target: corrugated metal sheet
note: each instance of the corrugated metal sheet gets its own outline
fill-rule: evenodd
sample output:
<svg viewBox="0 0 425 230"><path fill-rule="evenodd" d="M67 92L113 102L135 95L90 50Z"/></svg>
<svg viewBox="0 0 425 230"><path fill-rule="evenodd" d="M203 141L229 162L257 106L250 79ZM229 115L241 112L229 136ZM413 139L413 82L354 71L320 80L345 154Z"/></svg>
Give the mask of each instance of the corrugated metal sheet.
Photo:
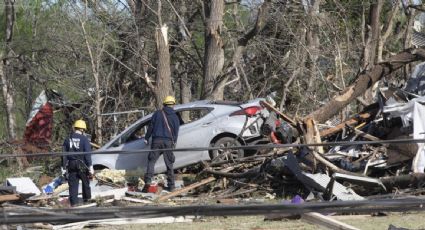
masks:
<svg viewBox="0 0 425 230"><path fill-rule="evenodd" d="M332 194L337 197L338 200L344 200L342 201L353 200L364 200L366 199L361 196L360 196L350 189L335 181L333 187L333 189ZM321 185L325 189L331 180L331 178L325 174L321 174L321 173L316 174L304 173L303 171L303 174L312 179L317 183Z"/></svg>
<svg viewBox="0 0 425 230"><path fill-rule="evenodd" d="M424 47L425 45L425 34L415 31L413 31L412 38L412 44L415 46L420 47Z"/></svg>

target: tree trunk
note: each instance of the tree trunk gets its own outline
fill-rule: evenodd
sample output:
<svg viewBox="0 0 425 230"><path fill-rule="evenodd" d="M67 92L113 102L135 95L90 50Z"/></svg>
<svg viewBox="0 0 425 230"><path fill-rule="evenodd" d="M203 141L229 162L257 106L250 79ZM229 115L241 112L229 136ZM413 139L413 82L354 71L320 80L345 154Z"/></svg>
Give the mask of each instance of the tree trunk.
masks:
<svg viewBox="0 0 425 230"><path fill-rule="evenodd" d="M191 87L192 83L191 82L188 78L188 76L187 72L185 72L181 74L180 81L180 89L181 99L181 103L187 103L191 101Z"/></svg>
<svg viewBox="0 0 425 230"><path fill-rule="evenodd" d="M380 62L383 60L383 57L382 57L384 49L385 44L388 38L392 31L392 29L394 22L395 15L397 14L399 7L399 0L397 0L396 3L397 4L394 4L389 17L387 20L387 22L384 27L382 36L379 38L378 47L377 61Z"/></svg>
<svg viewBox="0 0 425 230"><path fill-rule="evenodd" d="M411 42L413 30L413 26L416 14L416 10L412 8L411 7L410 12L408 15L408 22L406 26L406 30L404 36L404 48L406 49L410 47L411 47ZM407 79L411 72L411 67L410 65L406 65L404 68L404 73Z"/></svg>
<svg viewBox="0 0 425 230"><path fill-rule="evenodd" d="M249 41L255 37L260 31L262 31L266 23L267 14L268 14L271 3L271 0L265 0L259 9L257 15L256 21L253 27L246 33L238 39L236 48L231 61L229 65L228 64L225 73L220 79L216 79L216 82L213 88L213 94L218 96L213 98L218 99L223 99L223 95L225 86L227 85L230 74L234 72L240 66L247 88L251 87L249 85L247 76L244 73L241 65L240 64L240 60L247 45ZM250 93L252 91L248 89Z"/></svg>
<svg viewBox="0 0 425 230"><path fill-rule="evenodd" d="M369 21L370 33L369 31L364 53L365 53L364 58L363 69L370 69L376 63L377 50L380 34L380 14L383 3L383 0L378 0L372 3L371 5L369 17ZM374 98L373 87L368 90L366 90L364 96L364 100L369 104L373 102Z"/></svg>
<svg viewBox="0 0 425 230"><path fill-rule="evenodd" d="M156 91L155 89L156 104L157 108L161 108L163 99L168 95L174 95L171 83L170 57L168 39L167 34L168 28L165 24L160 27L156 29L156 45L158 57L157 71L156 82Z"/></svg>
<svg viewBox="0 0 425 230"><path fill-rule="evenodd" d="M97 67L95 58L93 54L92 48L89 42L87 34L85 28L85 22L81 20L81 26L83 31L83 35L85 40L86 46L87 49L89 54L92 71L95 83L95 92L96 90L95 97L94 105L95 107L95 116L96 124L95 131L97 139L98 144L101 145L103 142L102 123L102 119L101 112L102 114L101 105L101 99L100 90L101 92L100 83L100 79L99 72Z"/></svg>
<svg viewBox="0 0 425 230"><path fill-rule="evenodd" d="M145 82L150 90L156 95L156 88L153 83L153 79L148 75L149 66L148 59L145 47L146 34L149 33L146 27L149 9L150 10L152 9L148 6L152 3L150 0L127 0L130 6L135 8L131 8L135 18L137 34L137 50L138 54L137 54L139 62L136 70ZM157 96L154 97L157 99Z"/></svg>
<svg viewBox="0 0 425 230"><path fill-rule="evenodd" d="M306 40L307 44L308 56L306 67L309 71L308 78L308 83L307 92L314 92L314 87L318 74L317 62L318 58L319 50L320 43L318 33L318 27L321 26L317 24L319 20L317 20L319 12L320 0L313 0L309 6L308 12L309 24L306 33Z"/></svg>
<svg viewBox="0 0 425 230"><path fill-rule="evenodd" d="M203 87L201 97L203 99L223 99L224 95L224 91L223 88L219 88L214 92L215 83L223 69L224 63L224 47L223 41L221 35L221 31L223 24L224 4L224 0L204 0L205 8L206 19L205 36L205 49L204 64L205 62L203 77Z"/></svg>
<svg viewBox="0 0 425 230"><path fill-rule="evenodd" d="M13 92L11 80L13 76L13 69L10 65L10 61L9 60L12 55L11 44L12 39L13 35L14 17L15 16L14 7L15 0L5 0L5 13L6 19L5 36L5 57L3 56L0 66L0 70L2 87L2 92L3 96L4 104L6 111L7 125L8 137L11 139L16 139L17 136L16 131L16 121L14 107L15 109L15 104L14 99L12 93Z"/></svg>
<svg viewBox="0 0 425 230"><path fill-rule="evenodd" d="M425 60L425 50L421 49L408 49L388 59L388 61L375 65L372 69L361 74L354 83L346 88L341 94L336 96L330 101L326 104L310 114L305 118L313 118L316 122L322 123L331 118L348 105L352 101L362 94L376 82L382 78L389 75L395 71L412 62L420 60Z"/></svg>

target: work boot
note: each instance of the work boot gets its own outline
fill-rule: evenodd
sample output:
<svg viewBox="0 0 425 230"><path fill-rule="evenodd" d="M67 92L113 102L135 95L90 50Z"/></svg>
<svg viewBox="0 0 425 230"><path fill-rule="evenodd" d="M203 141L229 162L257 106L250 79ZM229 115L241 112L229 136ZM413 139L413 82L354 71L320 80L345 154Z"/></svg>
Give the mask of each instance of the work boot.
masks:
<svg viewBox="0 0 425 230"><path fill-rule="evenodd" d="M150 184L145 184L141 192L144 193L148 193L148 190L150 186Z"/></svg>

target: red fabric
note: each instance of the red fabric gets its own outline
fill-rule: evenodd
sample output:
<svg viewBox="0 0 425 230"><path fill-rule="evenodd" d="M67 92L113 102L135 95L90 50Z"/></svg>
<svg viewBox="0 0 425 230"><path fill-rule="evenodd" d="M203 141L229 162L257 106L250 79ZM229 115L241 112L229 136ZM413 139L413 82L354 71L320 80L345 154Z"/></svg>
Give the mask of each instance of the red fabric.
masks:
<svg viewBox="0 0 425 230"><path fill-rule="evenodd" d="M276 144L281 144L281 142L277 137L275 133L276 132L271 132L270 136L273 143Z"/></svg>
<svg viewBox="0 0 425 230"><path fill-rule="evenodd" d="M27 126L25 132L24 137L25 141L33 144L41 148L47 148L50 143L51 138L52 134L53 122L53 110L52 105L48 102L46 102L35 115Z"/></svg>

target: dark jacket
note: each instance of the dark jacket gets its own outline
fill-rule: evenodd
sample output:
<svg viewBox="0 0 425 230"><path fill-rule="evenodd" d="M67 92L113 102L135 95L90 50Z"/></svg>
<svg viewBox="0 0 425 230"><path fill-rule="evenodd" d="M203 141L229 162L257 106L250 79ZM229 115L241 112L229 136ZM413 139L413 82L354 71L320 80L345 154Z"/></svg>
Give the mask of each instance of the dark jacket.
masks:
<svg viewBox="0 0 425 230"><path fill-rule="evenodd" d="M66 138L63 144L63 151L66 152L92 152L91 148L90 143L87 137L81 134L77 133L74 132L74 133L69 136L71 137ZM68 166L68 161L73 160L81 160L88 167L92 166L91 154L82 154L84 155L80 155L64 156L62 159L62 167L66 168L67 164Z"/></svg>
<svg viewBox="0 0 425 230"><path fill-rule="evenodd" d="M159 139L172 140L176 144L178 137L178 133L180 125L180 120L173 108L166 106L161 110L157 110L153 115L149 127L145 136L146 141L151 137L154 139ZM171 135L169 130L166 125L162 111L165 113L172 135Z"/></svg>

